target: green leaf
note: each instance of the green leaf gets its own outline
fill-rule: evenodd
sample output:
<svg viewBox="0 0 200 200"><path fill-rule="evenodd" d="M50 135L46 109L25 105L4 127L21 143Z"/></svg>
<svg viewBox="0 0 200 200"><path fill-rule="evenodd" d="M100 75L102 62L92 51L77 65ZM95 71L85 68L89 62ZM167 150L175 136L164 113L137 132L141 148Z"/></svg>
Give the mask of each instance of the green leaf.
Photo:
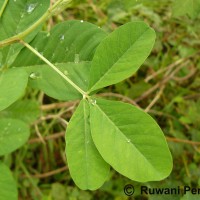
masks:
<svg viewBox="0 0 200 200"><path fill-rule="evenodd" d="M9 106L21 97L23 94L27 85L28 80L28 76L26 71L24 70L26 69L16 68L12 68L14 69L9 69L0 73L0 111L8 107Z"/></svg>
<svg viewBox="0 0 200 200"><path fill-rule="evenodd" d="M16 102L6 109L0 112L0 118L12 118L19 119L25 122L30 124L31 123L37 119L40 115L40 109L37 101L28 99L24 100L21 100Z"/></svg>
<svg viewBox="0 0 200 200"><path fill-rule="evenodd" d="M123 175L133 180L141 182L154 181L163 179L168 176L172 169L172 158L164 136L161 130L157 124L148 114L137 108L131 105L120 102L110 101L99 99L97 99L96 104L90 104L90 122L92 138L98 150L107 163L108 163L117 171Z"/></svg>
<svg viewBox="0 0 200 200"><path fill-rule="evenodd" d="M56 65L58 68L68 71L68 76L81 88L86 91L88 87L88 79L89 69L90 65L81 61L88 61L92 59L95 50L98 45L102 39L106 36L105 32L96 26L87 22L73 20L58 24L52 29L50 33L40 32L36 37L31 43L33 47L52 63ZM61 77L55 73L52 69L46 65L38 66L44 64L44 62L34 55L30 50L25 48L20 53L18 57L12 65L16 67L27 66L31 66L29 72L32 73L40 74L40 78L30 81L33 86L44 91L47 95L60 100L73 100L82 98L79 92L78 92Z"/></svg>
<svg viewBox="0 0 200 200"><path fill-rule="evenodd" d="M10 153L14 151L20 147L26 142L30 135L29 128L24 122L16 119L8 119L4 118L6 119L0 119L0 128L1 126L0 133L0 156L3 155Z"/></svg>
<svg viewBox="0 0 200 200"><path fill-rule="evenodd" d="M33 47L52 63L58 63L75 62L88 61L92 59L95 50L101 41L106 35L106 34L103 30L92 24L87 22L83 22L75 20L67 21L66 22L60 23L53 28L49 33L44 32L40 32L30 44ZM31 52L27 49L23 49L16 60L12 65L17 67L24 66L29 66L43 64L43 61L41 60Z"/></svg>
<svg viewBox="0 0 200 200"><path fill-rule="evenodd" d="M68 126L66 134L66 150L67 160L71 176L78 187L85 190L86 189L94 190L100 187L105 181L108 176L109 172L109 165L104 161L99 153L96 148L92 140L91 136L89 120L89 106L86 100L81 100L80 104L71 119Z"/></svg>
<svg viewBox="0 0 200 200"><path fill-rule="evenodd" d="M121 81L127 78L137 71L140 66L145 60L148 56L153 46L155 39L155 32L149 26L142 22L131 22L122 26L109 35L101 42L96 51L91 65L90 78L89 90L90 92Z"/></svg>
<svg viewBox="0 0 200 200"><path fill-rule="evenodd" d="M64 101L71 100L81 99L82 95L76 90L58 74L52 69L47 65L36 65L38 66L33 66L26 68L27 72L30 74L29 83L33 88L41 89L44 93L53 98ZM83 62L79 63L66 63L58 64L55 66L59 69L78 86L83 90L85 91L87 90L89 77L90 63L88 62Z"/></svg>
<svg viewBox="0 0 200 200"><path fill-rule="evenodd" d="M50 1L48 0L44 0L41 2L36 1L38 0L9 0L4 11L2 16L0 19L0 41L3 40L13 37L16 35L20 34L29 28L38 21L41 17L47 10L49 7ZM9 66L10 66L18 54L19 52L23 47L23 45L19 44L12 44L12 45L2 48L3 58L2 64ZM28 36L23 39L27 42L29 42L32 40L42 27L43 26L38 26L31 31Z"/></svg>
<svg viewBox="0 0 200 200"><path fill-rule="evenodd" d="M0 199L5 200L16 200L18 199L18 195L17 186L15 181L13 177L11 172L7 166L1 162L0 163Z"/></svg>
<svg viewBox="0 0 200 200"><path fill-rule="evenodd" d="M40 2L36 0L9 0L7 5L0 20L0 40L3 40L11 37L24 31L31 26L38 20L39 20L41 16L45 13L49 6L50 2L49 0L44 0Z"/></svg>
<svg viewBox="0 0 200 200"><path fill-rule="evenodd" d="M179 0L174 0L173 3L173 16L176 17L181 16L187 14L193 19L197 17L200 13L200 0L183 0L185 1Z"/></svg>

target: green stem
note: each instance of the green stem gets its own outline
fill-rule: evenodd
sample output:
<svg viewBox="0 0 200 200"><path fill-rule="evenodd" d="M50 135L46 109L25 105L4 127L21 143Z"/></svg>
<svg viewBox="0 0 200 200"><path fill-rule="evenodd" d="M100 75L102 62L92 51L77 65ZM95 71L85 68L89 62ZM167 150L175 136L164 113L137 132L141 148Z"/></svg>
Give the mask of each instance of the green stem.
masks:
<svg viewBox="0 0 200 200"><path fill-rule="evenodd" d="M22 40L20 42L25 46L37 56L42 60L48 65L55 71L70 84L85 97L86 96L87 98L87 93L85 92L80 88L72 81L62 72L53 64L43 56L31 46L27 43Z"/></svg>
<svg viewBox="0 0 200 200"><path fill-rule="evenodd" d="M55 3L52 7L47 10L42 17L31 26L24 31L14 36L9 38L2 41L0 41L0 48L11 44L17 42L18 42L28 35L29 34L34 30L41 24L47 20L47 19L53 15L53 13L58 6L59 8L59 4L60 4L65 1L67 0L59 0L59 1ZM68 4L68 1L67 2Z"/></svg>
<svg viewBox="0 0 200 200"><path fill-rule="evenodd" d="M69 3L73 0L59 0L51 7L51 11L53 15L56 10L58 6L59 8L60 4L65 3L63 4L68 3Z"/></svg>
<svg viewBox="0 0 200 200"><path fill-rule="evenodd" d="M29 180L30 182L37 191L40 196L42 197L43 195L41 191L37 185L33 180L30 174L22 162L20 164L21 169L22 169Z"/></svg>
<svg viewBox="0 0 200 200"><path fill-rule="evenodd" d="M4 47L13 43L18 42L23 38L29 34L42 23L49 17L50 13L50 12L48 9L47 12L37 21L31 26L23 32L20 33L14 36L4 40L0 42L0 47Z"/></svg>
<svg viewBox="0 0 200 200"><path fill-rule="evenodd" d="M2 7L0 11L0 19L5 9L8 2L8 0L5 0Z"/></svg>

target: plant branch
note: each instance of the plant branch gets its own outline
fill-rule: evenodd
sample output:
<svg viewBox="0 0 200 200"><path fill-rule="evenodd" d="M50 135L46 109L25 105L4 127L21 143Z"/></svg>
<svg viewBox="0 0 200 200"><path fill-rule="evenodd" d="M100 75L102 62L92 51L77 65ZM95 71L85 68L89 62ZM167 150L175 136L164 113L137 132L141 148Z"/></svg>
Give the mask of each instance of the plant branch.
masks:
<svg viewBox="0 0 200 200"><path fill-rule="evenodd" d="M81 88L80 88L72 81L61 71L53 64L42 55L31 46L27 43L22 40L20 40L21 43L31 51L42 60L48 65L55 71L64 79L79 92L84 96L85 96L87 97L86 91L85 93Z"/></svg>

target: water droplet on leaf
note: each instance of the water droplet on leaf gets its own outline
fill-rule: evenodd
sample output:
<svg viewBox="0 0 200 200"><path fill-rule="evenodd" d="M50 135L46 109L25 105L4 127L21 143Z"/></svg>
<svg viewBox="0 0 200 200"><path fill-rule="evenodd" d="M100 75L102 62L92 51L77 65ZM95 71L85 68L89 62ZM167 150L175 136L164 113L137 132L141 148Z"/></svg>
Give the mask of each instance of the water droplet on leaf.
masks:
<svg viewBox="0 0 200 200"><path fill-rule="evenodd" d="M31 3L33 4L29 4L27 7L27 10L26 10L28 14L32 13L35 8L36 8L37 4L38 3Z"/></svg>
<svg viewBox="0 0 200 200"><path fill-rule="evenodd" d="M65 36L63 35L60 36L60 41L63 42L65 38Z"/></svg>
<svg viewBox="0 0 200 200"><path fill-rule="evenodd" d="M66 75L68 75L69 74L67 70L65 70L64 73Z"/></svg>
<svg viewBox="0 0 200 200"><path fill-rule="evenodd" d="M28 76L32 79L35 80L39 78L40 76L41 75L37 72L33 72Z"/></svg>
<svg viewBox="0 0 200 200"><path fill-rule="evenodd" d="M127 143L130 143L132 141L129 139L127 139Z"/></svg>
<svg viewBox="0 0 200 200"><path fill-rule="evenodd" d="M91 99L90 101L92 105L96 105L96 100L95 99Z"/></svg>

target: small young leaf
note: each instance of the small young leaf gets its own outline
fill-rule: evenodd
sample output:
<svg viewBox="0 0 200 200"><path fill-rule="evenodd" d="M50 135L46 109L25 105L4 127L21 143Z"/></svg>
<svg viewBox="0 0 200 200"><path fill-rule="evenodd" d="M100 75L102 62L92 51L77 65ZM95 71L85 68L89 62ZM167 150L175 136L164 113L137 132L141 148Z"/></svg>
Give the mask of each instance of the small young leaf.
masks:
<svg viewBox="0 0 200 200"><path fill-rule="evenodd" d="M10 170L6 165L1 162L0 163L0 199L5 200L16 200L18 199L18 195L17 186L15 181Z"/></svg>
<svg viewBox="0 0 200 200"><path fill-rule="evenodd" d="M119 102L97 99L96 104L90 106L90 122L92 138L98 150L107 163L109 163L116 171L133 180L141 182L161 180L168 176L172 169L172 158L164 136L161 130L155 121L150 116L139 109L131 105Z"/></svg>
<svg viewBox="0 0 200 200"><path fill-rule="evenodd" d="M25 69L19 68L12 68L14 69L9 69L0 73L0 111L8 107L22 96L24 92L28 82L28 75Z"/></svg>
<svg viewBox="0 0 200 200"><path fill-rule="evenodd" d="M81 99L82 95L76 90L58 74L47 65L34 65L36 66L27 67L26 69L29 74L30 74L29 79L29 84L34 88L41 89L44 93L53 98L64 101ZM90 66L90 62L83 62L79 63L66 63L58 64L55 66L59 69L78 86L83 90L86 91L88 86L89 74Z"/></svg>
<svg viewBox="0 0 200 200"><path fill-rule="evenodd" d="M0 156L3 155L10 153L13 151L14 151L20 147L26 142L29 137L30 133L29 128L24 122L16 119L10 119L6 118L4 119L0 119L0 128L1 126L0 133Z"/></svg>
<svg viewBox="0 0 200 200"><path fill-rule="evenodd" d="M148 56L154 44L155 38L155 31L143 22L131 22L122 26L106 37L100 44L97 48L91 65L89 90L90 92L121 81L127 78L137 71L140 66L145 60Z"/></svg>
<svg viewBox="0 0 200 200"><path fill-rule="evenodd" d="M71 119L67 129L66 136L66 152L69 169L72 177L77 186L84 190L87 189L94 190L100 187L105 181L108 176L109 172L109 166L103 159L97 150L95 146L91 137L89 119L89 106L86 100L82 100L80 104Z"/></svg>

